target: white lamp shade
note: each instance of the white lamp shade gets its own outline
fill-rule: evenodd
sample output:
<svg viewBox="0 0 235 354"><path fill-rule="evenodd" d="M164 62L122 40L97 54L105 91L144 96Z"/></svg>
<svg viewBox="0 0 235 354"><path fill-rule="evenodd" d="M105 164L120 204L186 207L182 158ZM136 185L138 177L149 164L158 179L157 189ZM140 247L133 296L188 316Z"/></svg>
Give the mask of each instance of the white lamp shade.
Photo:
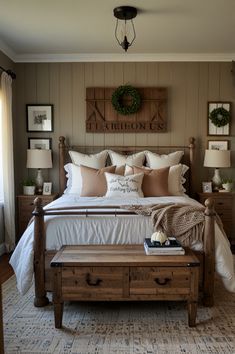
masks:
<svg viewBox="0 0 235 354"><path fill-rule="evenodd" d="M230 157L230 151L228 150L205 150L204 165L205 167L222 168L230 167L231 166Z"/></svg>
<svg viewBox="0 0 235 354"><path fill-rule="evenodd" d="M26 167L29 168L41 169L42 168L52 168L52 161L51 154L51 150L37 149L28 149L27 152L27 162Z"/></svg>

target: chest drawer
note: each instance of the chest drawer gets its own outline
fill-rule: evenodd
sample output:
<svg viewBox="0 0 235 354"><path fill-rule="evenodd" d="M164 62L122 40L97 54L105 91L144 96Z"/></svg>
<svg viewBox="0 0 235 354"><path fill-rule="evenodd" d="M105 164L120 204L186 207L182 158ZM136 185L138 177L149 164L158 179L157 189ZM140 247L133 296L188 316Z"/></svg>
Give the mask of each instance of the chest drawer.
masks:
<svg viewBox="0 0 235 354"><path fill-rule="evenodd" d="M81 267L63 267L62 274L62 295L65 300L74 298L78 300L86 298L90 300L93 299L95 300L100 299L118 298L123 297L125 293L123 285L123 280L126 271L128 275L128 268L124 267Z"/></svg>
<svg viewBox="0 0 235 354"><path fill-rule="evenodd" d="M227 198L221 199L219 198L215 198L215 209L218 210L222 210L227 209L231 211L232 207L232 198Z"/></svg>
<svg viewBox="0 0 235 354"><path fill-rule="evenodd" d="M169 294L188 294L190 290L190 269L182 267L130 267L130 295L140 295L138 294L146 295Z"/></svg>

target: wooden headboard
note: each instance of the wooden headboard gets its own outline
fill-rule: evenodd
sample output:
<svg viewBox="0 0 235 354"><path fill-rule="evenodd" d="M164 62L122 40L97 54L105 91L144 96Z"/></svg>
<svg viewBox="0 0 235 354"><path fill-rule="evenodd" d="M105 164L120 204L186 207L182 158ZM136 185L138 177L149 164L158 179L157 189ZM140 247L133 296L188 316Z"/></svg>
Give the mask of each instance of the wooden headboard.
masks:
<svg viewBox="0 0 235 354"><path fill-rule="evenodd" d="M77 151L86 154L94 154L106 149L107 150L112 150L122 154L132 154L141 151L148 150L154 153L163 154L168 154L172 152L180 150L185 152L181 163L183 163L190 167L189 168L188 177L186 187L187 191L190 196L193 196L193 191L192 186L194 185L193 180L195 164L194 151L195 153L195 140L193 137L189 138L189 145L185 146L137 146L133 147L121 146L87 146L67 145L65 137L61 136L59 139L59 180L60 196L66 188L66 173L64 169L64 165L69 162L71 162L68 152L70 150Z"/></svg>

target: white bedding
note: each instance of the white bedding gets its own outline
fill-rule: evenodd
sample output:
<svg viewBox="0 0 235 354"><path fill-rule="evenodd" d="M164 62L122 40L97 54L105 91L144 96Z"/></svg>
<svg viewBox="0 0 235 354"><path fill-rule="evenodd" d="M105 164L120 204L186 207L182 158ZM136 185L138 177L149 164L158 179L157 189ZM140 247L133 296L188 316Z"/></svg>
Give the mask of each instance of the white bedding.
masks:
<svg viewBox="0 0 235 354"><path fill-rule="evenodd" d="M153 232L153 226L149 217L137 215L104 216L67 216L48 216L45 218L46 230L46 250L59 250L62 245L69 244L121 244L128 243L143 244L144 237L150 237ZM66 194L46 206L45 209L56 208L62 208L76 206L86 206L86 209L94 205L106 206L139 204L144 205L162 203L182 203L199 204L198 202L186 196L142 198L123 199L99 197L79 197L74 194ZM20 240L10 260L10 263L14 269L17 279L17 286L21 294L25 294L31 285L33 277L33 223L28 226ZM233 266L233 259L229 244L216 224L215 226L216 270L218 274L222 277L225 287L230 291L235 292L235 278ZM193 248L199 249L203 245L196 243Z"/></svg>

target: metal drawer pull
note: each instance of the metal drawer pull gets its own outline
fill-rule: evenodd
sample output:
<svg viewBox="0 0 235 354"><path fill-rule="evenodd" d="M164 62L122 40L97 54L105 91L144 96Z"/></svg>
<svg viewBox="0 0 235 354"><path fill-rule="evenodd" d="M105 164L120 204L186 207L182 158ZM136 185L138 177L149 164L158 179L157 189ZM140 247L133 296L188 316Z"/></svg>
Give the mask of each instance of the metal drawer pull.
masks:
<svg viewBox="0 0 235 354"><path fill-rule="evenodd" d="M218 202L218 205L223 205L225 203L223 202Z"/></svg>
<svg viewBox="0 0 235 354"><path fill-rule="evenodd" d="M161 280L160 278L156 278L154 279L157 284L160 285L165 285L172 279L166 278Z"/></svg>
<svg viewBox="0 0 235 354"><path fill-rule="evenodd" d="M91 280L89 272L86 276L86 281L89 286L98 286L102 281L102 279L97 278L93 283Z"/></svg>

